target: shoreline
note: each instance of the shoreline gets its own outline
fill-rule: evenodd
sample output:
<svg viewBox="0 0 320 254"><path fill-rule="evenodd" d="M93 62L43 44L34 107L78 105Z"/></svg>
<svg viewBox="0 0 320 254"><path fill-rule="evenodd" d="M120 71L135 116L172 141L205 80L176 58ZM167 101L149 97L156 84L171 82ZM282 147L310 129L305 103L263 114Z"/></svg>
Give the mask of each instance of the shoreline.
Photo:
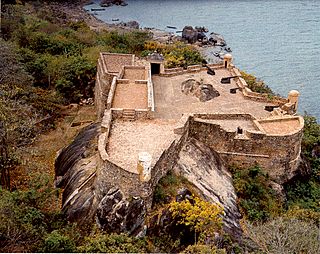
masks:
<svg viewBox="0 0 320 254"><path fill-rule="evenodd" d="M106 30L127 31L133 31L138 29L131 28L118 24L114 24L105 22L99 19L94 15L84 9L84 6L89 5L92 1L85 0L81 2L80 8L82 13L89 17L89 24L90 28L96 31L100 31L104 29ZM223 47L210 45L200 45L196 43L191 44L185 43L192 46L198 51L199 51L203 58L207 60L209 64L210 63L218 63L223 61L223 55L229 53ZM152 39L156 41L164 44L170 41L176 42L177 41L181 41L182 37L172 32L170 32L157 28L150 28L145 27L137 30L146 31L152 33ZM119 22L123 22L120 19ZM139 23L139 19L137 22Z"/></svg>
<svg viewBox="0 0 320 254"><path fill-rule="evenodd" d="M57 17L61 16L61 14L66 17L59 22L65 23L68 21L78 22L81 21L85 22L90 28L92 30L96 32L108 31L127 32L136 31L134 30L150 32L153 40L162 43L167 43L170 41L176 42L177 41L181 41L181 36L167 31L156 28L143 28L137 29L125 26L118 24L111 24L103 21L99 19L94 15L88 11L86 11L83 7L93 2L89 0L81 0L71 3L48 3L48 6L53 13L57 13ZM210 63L217 63L222 61L222 58L213 55L217 53L221 55L228 53L220 46L200 45L196 43L191 44L187 44L192 46Z"/></svg>

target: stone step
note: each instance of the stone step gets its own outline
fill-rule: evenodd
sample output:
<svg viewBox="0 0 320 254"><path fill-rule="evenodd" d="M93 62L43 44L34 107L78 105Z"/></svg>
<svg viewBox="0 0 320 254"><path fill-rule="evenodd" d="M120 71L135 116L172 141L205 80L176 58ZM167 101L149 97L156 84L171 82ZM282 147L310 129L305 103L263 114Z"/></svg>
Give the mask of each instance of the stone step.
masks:
<svg viewBox="0 0 320 254"><path fill-rule="evenodd" d="M123 114L122 116L124 120L129 121L134 121L135 119L135 110L133 109L125 109L123 110Z"/></svg>

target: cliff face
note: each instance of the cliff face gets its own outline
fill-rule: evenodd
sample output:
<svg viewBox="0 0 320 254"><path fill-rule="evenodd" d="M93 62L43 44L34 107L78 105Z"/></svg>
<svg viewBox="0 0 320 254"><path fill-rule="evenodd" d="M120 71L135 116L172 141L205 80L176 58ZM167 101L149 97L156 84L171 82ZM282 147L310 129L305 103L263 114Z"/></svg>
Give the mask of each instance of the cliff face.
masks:
<svg viewBox="0 0 320 254"><path fill-rule="evenodd" d="M225 215L224 218L224 224L225 230L233 236L237 236L241 235L241 230L239 222L241 215L238 209L236 202L237 197L232 182L232 177L225 167L219 155L214 151L198 140L191 138L186 141L179 154L179 159L174 169L189 180L188 181L194 184L200 191L208 201L219 204L224 208Z"/></svg>
<svg viewBox="0 0 320 254"><path fill-rule="evenodd" d="M55 183L56 187L63 188L62 209L70 221L76 221L80 224L88 222L93 218L97 206L95 196L93 185L96 179L97 155L95 151L96 143L95 141L100 129L100 124L92 124L82 130L70 145L64 148L60 153L56 160L55 165L56 180Z"/></svg>

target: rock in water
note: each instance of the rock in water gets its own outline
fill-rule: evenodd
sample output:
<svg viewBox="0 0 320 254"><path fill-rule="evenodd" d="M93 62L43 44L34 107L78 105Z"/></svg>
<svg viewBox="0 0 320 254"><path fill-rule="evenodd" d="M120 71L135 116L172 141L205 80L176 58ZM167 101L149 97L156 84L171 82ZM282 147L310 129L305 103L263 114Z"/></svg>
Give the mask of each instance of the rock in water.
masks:
<svg viewBox="0 0 320 254"><path fill-rule="evenodd" d="M215 44L215 45L224 46L226 45L226 42L222 35L212 32L209 37L209 41Z"/></svg>
<svg viewBox="0 0 320 254"><path fill-rule="evenodd" d="M140 26L138 22L136 21L130 21L126 22L120 22L118 25L126 27L133 29L139 29L139 25Z"/></svg>
<svg viewBox="0 0 320 254"><path fill-rule="evenodd" d="M192 28L194 27L191 26L185 26L183 29L182 34L182 38L186 40L189 43L195 43L197 41L198 37L198 31Z"/></svg>

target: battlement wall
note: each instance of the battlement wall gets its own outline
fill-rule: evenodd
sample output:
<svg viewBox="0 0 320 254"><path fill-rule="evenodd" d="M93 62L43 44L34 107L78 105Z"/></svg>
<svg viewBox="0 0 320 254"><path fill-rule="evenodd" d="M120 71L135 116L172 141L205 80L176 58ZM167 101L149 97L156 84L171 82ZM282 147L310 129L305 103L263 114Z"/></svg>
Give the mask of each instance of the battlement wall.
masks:
<svg viewBox="0 0 320 254"><path fill-rule="evenodd" d="M299 159L303 127L303 118L299 117L295 117L300 123L298 128L288 133L276 134L267 133L259 123L265 121L272 121L276 122L289 121L283 119L261 120L257 121L251 119L252 123L255 128L247 130L243 129L243 133L240 134L235 131L229 131L222 128L220 124L215 124L209 121L215 118L224 119L235 119L240 117L250 119L249 115L219 115L203 115L202 118L190 117L189 136L194 138L206 144L219 153L228 166L233 164L244 167L253 166L257 164L261 165L269 174L272 178L277 179L277 175L285 175L284 171L290 171L296 164L295 162Z"/></svg>
<svg viewBox="0 0 320 254"><path fill-rule="evenodd" d="M207 70L207 68L202 66L203 65L192 65L187 67L185 70L183 67L172 68L168 69L164 69L164 73L161 73L160 76L168 77L180 75L188 73L193 73L200 72L206 70ZM223 65L219 64L207 64L208 67L214 69L222 69L223 67Z"/></svg>

